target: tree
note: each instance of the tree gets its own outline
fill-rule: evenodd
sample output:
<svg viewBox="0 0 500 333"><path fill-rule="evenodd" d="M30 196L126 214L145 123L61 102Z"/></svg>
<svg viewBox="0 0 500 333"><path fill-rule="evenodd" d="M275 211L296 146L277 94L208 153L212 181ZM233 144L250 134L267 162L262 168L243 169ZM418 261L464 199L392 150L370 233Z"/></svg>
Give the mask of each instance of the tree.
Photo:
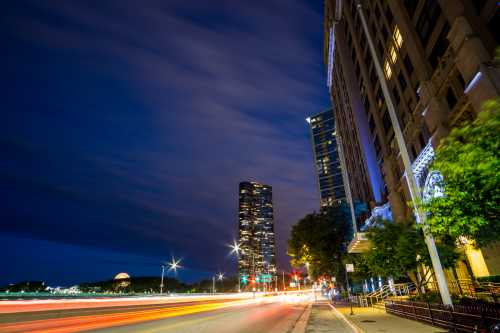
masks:
<svg viewBox="0 0 500 333"><path fill-rule="evenodd" d="M372 250L362 255L358 261L366 265L366 269L374 275L387 276L391 276L395 279L408 278L414 282L419 292L428 282L431 276L430 269L423 272L418 271L423 266L432 267L432 263L424 239L422 231L413 224L407 223L395 223L385 222L379 227L370 229L367 235L372 244ZM454 242L451 238L441 239L435 241L440 255L441 262L444 268L454 267L459 255L455 250L455 246Z"/></svg>
<svg viewBox="0 0 500 333"><path fill-rule="evenodd" d="M436 152L436 156L432 167L440 171L443 176L443 181L440 185L444 187L444 196L431 198L423 207L429 212L428 224L433 235L448 235L456 239L462 236L475 241L477 246L484 246L500 239L500 174L500 101L488 101L483 105L483 110L473 122L452 130L451 134L441 143Z"/></svg>
<svg viewBox="0 0 500 333"><path fill-rule="evenodd" d="M352 231L348 206L345 203L338 206L329 208L319 213L310 214L301 219L292 227L291 236L288 242L288 254L292 257L291 262L292 266L296 267L309 264L309 273L312 277L316 277L320 275L336 276L338 280L343 280L343 268L342 259L346 253L348 238Z"/></svg>

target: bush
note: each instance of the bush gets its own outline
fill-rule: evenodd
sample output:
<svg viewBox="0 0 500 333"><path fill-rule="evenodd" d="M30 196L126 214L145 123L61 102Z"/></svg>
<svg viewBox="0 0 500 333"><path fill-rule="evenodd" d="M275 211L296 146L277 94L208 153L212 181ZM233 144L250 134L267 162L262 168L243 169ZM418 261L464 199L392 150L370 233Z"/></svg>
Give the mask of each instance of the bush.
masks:
<svg viewBox="0 0 500 333"><path fill-rule="evenodd" d="M425 294L410 296L409 299L411 301L420 302L433 303L438 304L442 303L440 294L437 292L428 292Z"/></svg>
<svg viewBox="0 0 500 333"><path fill-rule="evenodd" d="M500 275L491 275L493 276L489 276L481 277L477 278L477 281L480 282L487 282L500 283Z"/></svg>

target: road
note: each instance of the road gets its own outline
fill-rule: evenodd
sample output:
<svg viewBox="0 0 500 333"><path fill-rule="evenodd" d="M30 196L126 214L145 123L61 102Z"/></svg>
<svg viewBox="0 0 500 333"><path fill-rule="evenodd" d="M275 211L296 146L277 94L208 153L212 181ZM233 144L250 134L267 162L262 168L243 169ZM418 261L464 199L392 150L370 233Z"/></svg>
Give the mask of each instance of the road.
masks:
<svg viewBox="0 0 500 333"><path fill-rule="evenodd" d="M96 332L168 332L277 332L290 332L310 301L307 296L272 296L259 298L239 299L218 297L213 299L207 299L180 301L172 303L148 304L91 308L87 306L76 308L42 311L44 310L4 313L0 313L0 332L18 333L22 332L41 333L64 333L89 331Z"/></svg>

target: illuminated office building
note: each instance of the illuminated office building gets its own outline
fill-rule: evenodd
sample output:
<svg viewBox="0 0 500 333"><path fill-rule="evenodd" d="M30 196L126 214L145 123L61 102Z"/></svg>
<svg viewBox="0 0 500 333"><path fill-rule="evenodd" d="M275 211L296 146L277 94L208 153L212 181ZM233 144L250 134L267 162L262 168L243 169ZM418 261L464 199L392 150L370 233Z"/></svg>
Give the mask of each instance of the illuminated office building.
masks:
<svg viewBox="0 0 500 333"><path fill-rule="evenodd" d="M274 222L272 196L272 188L271 186L253 182L241 182L239 185L239 243L240 249L238 265L240 277L246 275L274 274L276 271Z"/></svg>

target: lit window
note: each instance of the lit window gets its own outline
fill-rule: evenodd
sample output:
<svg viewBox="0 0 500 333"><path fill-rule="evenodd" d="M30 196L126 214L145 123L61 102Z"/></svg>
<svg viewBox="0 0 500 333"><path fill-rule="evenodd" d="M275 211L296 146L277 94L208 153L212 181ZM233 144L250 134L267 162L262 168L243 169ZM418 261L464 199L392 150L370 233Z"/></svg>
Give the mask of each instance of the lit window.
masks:
<svg viewBox="0 0 500 333"><path fill-rule="evenodd" d="M393 34L394 41L395 41L398 48L402 48L401 47L403 43L403 39L399 29L397 25L396 24Z"/></svg>
<svg viewBox="0 0 500 333"><path fill-rule="evenodd" d="M397 58L397 54L396 50L394 46L391 46L389 52L390 59L392 63L396 63Z"/></svg>
<svg viewBox="0 0 500 333"><path fill-rule="evenodd" d="M385 60L384 67L384 72L387 79L390 79L392 75L392 70L391 68L388 60Z"/></svg>

